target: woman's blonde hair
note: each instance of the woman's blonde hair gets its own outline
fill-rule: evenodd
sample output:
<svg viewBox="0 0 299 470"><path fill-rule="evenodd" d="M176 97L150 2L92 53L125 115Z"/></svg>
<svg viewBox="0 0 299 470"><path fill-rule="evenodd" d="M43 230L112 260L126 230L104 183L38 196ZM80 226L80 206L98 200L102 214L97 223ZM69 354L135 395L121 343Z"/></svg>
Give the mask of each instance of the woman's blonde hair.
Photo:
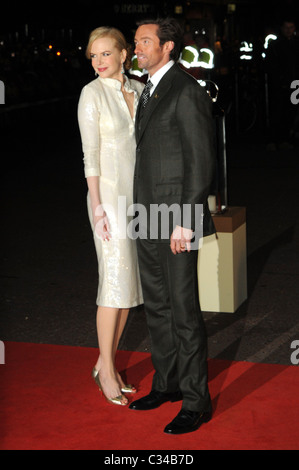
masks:
<svg viewBox="0 0 299 470"><path fill-rule="evenodd" d="M130 47L127 42L122 32L117 29L113 27L103 26L104 27L99 27L95 29L90 33L89 38L88 44L86 50L86 58L90 59L91 48L94 41L100 38L109 37L114 39L116 47L120 52L125 49L127 52L127 56L124 65L125 69L129 69L131 65L131 54Z"/></svg>

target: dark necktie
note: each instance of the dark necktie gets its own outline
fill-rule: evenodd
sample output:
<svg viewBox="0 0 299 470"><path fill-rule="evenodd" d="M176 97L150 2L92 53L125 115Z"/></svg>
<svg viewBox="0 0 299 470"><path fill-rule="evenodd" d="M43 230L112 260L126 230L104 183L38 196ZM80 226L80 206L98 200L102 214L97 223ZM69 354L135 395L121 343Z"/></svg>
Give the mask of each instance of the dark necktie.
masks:
<svg viewBox="0 0 299 470"><path fill-rule="evenodd" d="M141 102L141 105L144 109L150 97L150 89L151 89L153 85L151 81L149 80L146 84L144 88L140 98Z"/></svg>

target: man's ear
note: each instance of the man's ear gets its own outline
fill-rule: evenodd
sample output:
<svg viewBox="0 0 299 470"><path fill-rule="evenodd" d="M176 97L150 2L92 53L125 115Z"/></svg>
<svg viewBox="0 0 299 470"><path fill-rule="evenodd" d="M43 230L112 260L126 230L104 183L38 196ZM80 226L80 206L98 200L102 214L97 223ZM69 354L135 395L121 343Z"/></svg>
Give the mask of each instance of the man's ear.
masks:
<svg viewBox="0 0 299 470"><path fill-rule="evenodd" d="M174 47L174 42L172 41L168 41L164 43L163 47L165 52L169 53L170 54Z"/></svg>

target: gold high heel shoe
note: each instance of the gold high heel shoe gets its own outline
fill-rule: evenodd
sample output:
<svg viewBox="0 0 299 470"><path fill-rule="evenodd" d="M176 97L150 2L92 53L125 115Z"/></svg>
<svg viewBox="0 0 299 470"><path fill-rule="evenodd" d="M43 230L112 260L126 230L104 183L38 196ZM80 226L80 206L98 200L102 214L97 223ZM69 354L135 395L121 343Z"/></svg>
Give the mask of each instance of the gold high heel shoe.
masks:
<svg viewBox="0 0 299 470"><path fill-rule="evenodd" d="M136 386L135 388L132 384L124 384L123 388L122 386L121 388L121 392L131 394L129 393L133 394L137 392ZM116 372L116 373L118 377L119 382L122 382L122 380L119 372Z"/></svg>
<svg viewBox="0 0 299 470"><path fill-rule="evenodd" d="M103 393L103 394L107 401L113 404L118 405L125 406L129 403L124 403L123 400L123 395L120 395L114 398L107 398L107 397L104 393L100 382L99 375L99 370L98 372L95 368L95 366L92 371L92 376L95 382L99 388L100 392Z"/></svg>
<svg viewBox="0 0 299 470"><path fill-rule="evenodd" d="M121 388L121 390L123 393L131 393L133 394L137 392L137 390L133 385L129 384L128 384Z"/></svg>

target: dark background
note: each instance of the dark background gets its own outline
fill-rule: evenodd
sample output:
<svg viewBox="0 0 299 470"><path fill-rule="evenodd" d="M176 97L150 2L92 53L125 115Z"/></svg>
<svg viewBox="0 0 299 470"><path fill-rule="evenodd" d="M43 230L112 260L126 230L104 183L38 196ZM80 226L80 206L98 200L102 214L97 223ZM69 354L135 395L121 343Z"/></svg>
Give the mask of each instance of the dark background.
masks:
<svg viewBox="0 0 299 470"><path fill-rule="evenodd" d="M237 19L240 29L245 34L259 35L268 26L276 26L285 12L298 15L298 2L291 0L238 0L234 1L220 0L197 1L131 0L113 0L109 1L97 0L83 0L63 1L53 0L49 2L35 1L23 2L7 2L5 10L1 15L0 24L2 33L13 33L17 31L22 32L26 22L30 27L31 35L36 34L43 28L49 30L62 28L66 29L71 28L84 39L84 34L99 25L110 24L121 27L125 32L135 28L135 21L143 17L153 17L159 15L163 16L167 15L176 16L184 20L196 11L203 16L213 16L220 30L222 21L229 16L227 4L236 4L236 9L233 15Z"/></svg>
<svg viewBox="0 0 299 470"><path fill-rule="evenodd" d="M9 2L0 18L0 78L5 84L5 101L7 105L78 94L84 84L93 78L91 67L84 55L90 31L101 25L113 25L122 30L130 44L132 44L137 21L143 18L171 15L177 18L185 31L204 28L208 35L209 46L213 49L216 40L221 41L222 53L215 56L215 68L208 77L214 80L221 89L220 104L227 112L235 92L235 74L246 66L246 74L251 74L258 90L260 105L265 108L264 85L264 66L261 54L265 37L270 33L278 34L282 19L292 17L298 22L299 3L294 0L239 0L231 3L226 0L212 0L204 2L179 1L113 0L89 0L63 1L54 0L46 3L41 1ZM255 56L250 64L239 63L241 41L252 42ZM264 116L260 115L259 119L264 120Z"/></svg>

